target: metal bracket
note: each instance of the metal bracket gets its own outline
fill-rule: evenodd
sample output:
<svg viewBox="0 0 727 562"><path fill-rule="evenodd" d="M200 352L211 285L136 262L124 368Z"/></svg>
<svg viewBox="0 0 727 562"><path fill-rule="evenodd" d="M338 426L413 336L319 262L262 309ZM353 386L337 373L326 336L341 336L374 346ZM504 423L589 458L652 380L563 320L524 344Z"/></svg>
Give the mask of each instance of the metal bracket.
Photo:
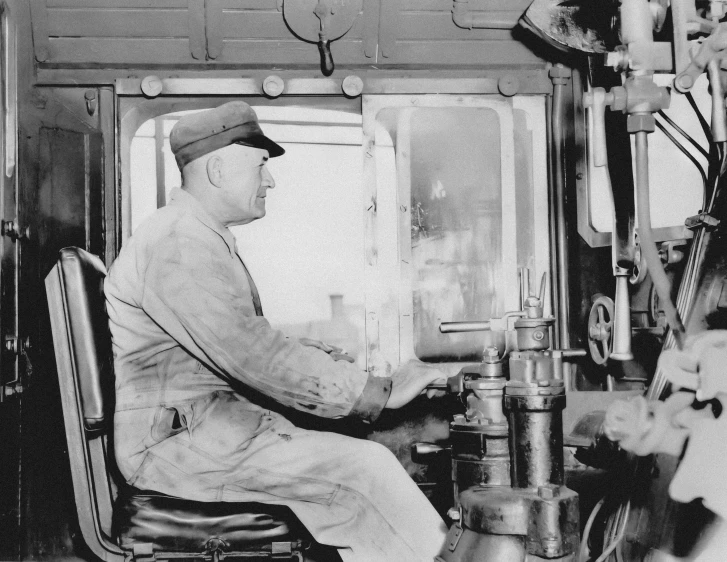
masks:
<svg viewBox="0 0 727 562"><path fill-rule="evenodd" d="M204 0L189 0L188 6L189 14L188 20L189 32L189 47L191 56L197 60L204 60L206 51L205 24L205 4Z"/></svg>
<svg viewBox="0 0 727 562"><path fill-rule="evenodd" d="M400 31L399 27L401 10L401 3L396 0L386 0L381 2L379 9L379 51L382 57L387 58L393 58L395 52L397 41L397 35Z"/></svg>
<svg viewBox="0 0 727 562"><path fill-rule="evenodd" d="M379 0L364 0L364 10L363 14L364 20L363 38L364 52L365 57L370 58L374 58L377 54L379 18L380 4Z"/></svg>
<svg viewBox="0 0 727 562"><path fill-rule="evenodd" d="M449 550L453 552L455 550L458 543L463 534L464 531L462 526L459 526L462 524L455 523L450 529L447 537L448 541L447 545Z"/></svg>
<svg viewBox="0 0 727 562"><path fill-rule="evenodd" d="M271 557L274 561L276 559L289 560L293 554L293 543L289 542L273 542L272 544Z"/></svg>
<svg viewBox="0 0 727 562"><path fill-rule="evenodd" d="M86 105L87 113L92 117L96 112L98 104L97 97L97 93L95 89L90 89L85 92L84 97Z"/></svg>
<svg viewBox="0 0 727 562"><path fill-rule="evenodd" d="M137 543L132 545L132 549L133 557L134 562L144 562L156 560L156 557L153 548L153 544L149 543Z"/></svg>
<svg viewBox="0 0 727 562"><path fill-rule="evenodd" d="M206 0L205 5L205 27L208 59L214 60L218 58L222 55L223 47L223 6L220 0Z"/></svg>
<svg viewBox="0 0 727 562"><path fill-rule="evenodd" d="M8 335L10 336L5 336L5 341L4 346L6 350L16 355L21 355L26 349L30 348L30 341L29 336L21 339L13 335Z"/></svg>
<svg viewBox="0 0 727 562"><path fill-rule="evenodd" d="M710 228L714 228L720 224L720 220L716 218L705 212L704 212L697 215L691 216L686 219L684 224L687 229L691 230L695 230L701 227Z"/></svg>
<svg viewBox="0 0 727 562"><path fill-rule="evenodd" d="M28 239L30 236L30 230L27 226L22 232L16 220L2 220L0 223L0 227L3 236L6 236L10 238L14 241L22 239Z"/></svg>

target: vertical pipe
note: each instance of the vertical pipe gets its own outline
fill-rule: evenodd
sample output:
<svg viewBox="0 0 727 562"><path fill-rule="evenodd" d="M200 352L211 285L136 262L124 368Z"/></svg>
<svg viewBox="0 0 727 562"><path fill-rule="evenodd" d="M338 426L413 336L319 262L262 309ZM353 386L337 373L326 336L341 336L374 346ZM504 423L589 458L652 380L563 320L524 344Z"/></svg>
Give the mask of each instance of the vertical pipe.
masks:
<svg viewBox="0 0 727 562"><path fill-rule="evenodd" d="M568 248L565 215L565 177L563 157L563 127L565 103L565 85L562 80L554 80L553 107L552 120L553 175L555 196L558 285L558 307L559 349L569 349L569 299L568 266Z"/></svg>
<svg viewBox="0 0 727 562"><path fill-rule="evenodd" d="M546 98L546 137L548 141L548 182L549 186L548 193L549 227L551 283L550 288L551 303L553 314L557 315L560 309L559 306L560 301L558 292L559 282L558 283L559 274L557 257L556 226L556 221L555 219L557 211L555 202L556 196L555 192L553 135L552 131L553 127L553 99L551 95ZM557 328L552 330L553 340L553 347L560 350L560 332Z"/></svg>
<svg viewBox="0 0 727 562"><path fill-rule="evenodd" d="M163 149L164 141L164 118L158 117L154 120L155 130L155 153L156 175L156 209L163 208L166 204L165 167Z"/></svg>
<svg viewBox="0 0 727 562"><path fill-rule="evenodd" d="M506 393L504 404L508 414L511 468L511 484L513 488L535 488L549 484L564 485L563 433L562 420L562 411L565 406L565 395L532 396L513 396Z"/></svg>
<svg viewBox="0 0 727 562"><path fill-rule="evenodd" d="M720 64L715 58L708 63L708 73L712 97L711 129L714 142L727 142L727 125L725 111L724 91L722 86Z"/></svg>
<svg viewBox="0 0 727 562"><path fill-rule="evenodd" d="M615 276L616 284L614 303L614 313L612 333L612 349L610 357L615 360L620 361L628 361L633 360L633 356L631 348L631 324L628 274L620 274Z"/></svg>

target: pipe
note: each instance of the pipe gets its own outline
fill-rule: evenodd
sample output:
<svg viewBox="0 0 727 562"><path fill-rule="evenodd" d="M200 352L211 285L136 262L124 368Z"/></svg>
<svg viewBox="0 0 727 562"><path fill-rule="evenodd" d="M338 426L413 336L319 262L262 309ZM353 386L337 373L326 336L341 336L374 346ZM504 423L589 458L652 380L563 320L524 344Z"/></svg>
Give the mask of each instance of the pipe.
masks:
<svg viewBox="0 0 727 562"><path fill-rule="evenodd" d="M716 59L712 59L708 65L708 74L711 91L712 102L711 126L713 142L727 142L727 124L725 110L725 94L722 86L720 64Z"/></svg>
<svg viewBox="0 0 727 562"><path fill-rule="evenodd" d="M656 246L651 225L649 193L648 162L648 139L646 131L637 131L635 135L635 148L636 188L638 219L639 225L638 229L641 242L641 250L643 254L656 291L662 304L669 325L674 335L677 346L681 350L685 329L679 314L671 299L671 284L664 271Z"/></svg>
<svg viewBox="0 0 727 562"><path fill-rule="evenodd" d="M548 182L549 186L548 195L548 209L550 217L556 217L556 207L554 190L553 186L555 185L554 174L552 138L553 118L553 101L552 96L546 96L546 133L548 153L547 166L548 164ZM548 220L549 234L550 265L552 280L550 286L551 308L554 315L560 310L558 289L558 280L556 232L555 220ZM553 347L560 350L560 332L557 330L552 330L553 340Z"/></svg>
<svg viewBox="0 0 727 562"><path fill-rule="evenodd" d="M566 401L565 394L542 396L509 394L506 388L504 400L504 407L508 416L510 452L510 466L511 484L513 488L536 488L552 484L560 486L564 485L564 467L562 414Z"/></svg>
<svg viewBox="0 0 727 562"><path fill-rule="evenodd" d="M444 322L440 323L439 329L441 333L454 333L480 331L487 331L491 329L491 325L490 321L470 321L468 322Z"/></svg>
<svg viewBox="0 0 727 562"><path fill-rule="evenodd" d="M686 70L690 62L687 23L690 9L689 0L671 0L671 9L673 24L673 35L675 74L679 75Z"/></svg>
<svg viewBox="0 0 727 562"><path fill-rule="evenodd" d="M569 337L568 248L567 241L565 199L565 179L563 157L563 134L565 99L565 86L568 80L558 76L553 81L553 105L551 130L552 134L553 173L555 193L556 219L556 230L558 297L558 314L559 348L566 349L570 348ZM561 67L562 72L562 64L555 67Z"/></svg>
<svg viewBox="0 0 727 562"><path fill-rule="evenodd" d="M470 12L469 5L469 0L453 0L452 18L454 23L460 28L469 29L497 29L512 30L516 25L522 13L515 11L489 11L474 13Z"/></svg>
<svg viewBox="0 0 727 562"><path fill-rule="evenodd" d="M633 356L631 348L631 314L629 296L629 280L630 271L615 275L616 285L614 304L615 313L614 314L612 334L612 349L610 357L615 360L620 361L628 361L633 360Z"/></svg>

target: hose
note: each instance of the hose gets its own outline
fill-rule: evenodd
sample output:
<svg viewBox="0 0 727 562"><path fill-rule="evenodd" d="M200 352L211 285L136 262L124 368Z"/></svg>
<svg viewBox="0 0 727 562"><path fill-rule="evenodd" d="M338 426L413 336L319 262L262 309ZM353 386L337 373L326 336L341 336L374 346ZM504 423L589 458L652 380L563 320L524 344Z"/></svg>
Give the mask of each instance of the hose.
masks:
<svg viewBox="0 0 727 562"><path fill-rule="evenodd" d="M705 194L708 187L708 182L706 174L700 163L696 159L659 121L655 121L656 125L673 144L696 166L702 178ZM703 208L706 208L706 196L703 200Z"/></svg>
<svg viewBox="0 0 727 562"><path fill-rule="evenodd" d="M578 561L581 562L587 562L587 558L586 551L590 532L596 517L605 502L605 497L603 497L595 506L591 512L584 528L580 545Z"/></svg>
<svg viewBox="0 0 727 562"><path fill-rule="evenodd" d="M686 92L685 96L695 113L698 119L706 138L710 144L713 142L713 139L710 126L702 114L697 105L695 101L691 92Z"/></svg>
<svg viewBox="0 0 727 562"><path fill-rule="evenodd" d="M692 137L677 124L661 109L658 113L660 117L661 117L673 128L687 140L706 158L709 158L709 152L703 147Z"/></svg>

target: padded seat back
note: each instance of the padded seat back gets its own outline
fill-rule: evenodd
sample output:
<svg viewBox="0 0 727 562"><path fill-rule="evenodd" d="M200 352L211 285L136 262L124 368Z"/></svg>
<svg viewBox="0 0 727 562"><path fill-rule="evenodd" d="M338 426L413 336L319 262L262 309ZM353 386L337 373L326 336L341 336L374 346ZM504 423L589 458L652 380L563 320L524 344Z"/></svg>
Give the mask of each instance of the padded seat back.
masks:
<svg viewBox="0 0 727 562"><path fill-rule="evenodd" d="M45 279L61 395L75 496L81 530L85 540L93 552L103 560L123 560L123 552L111 539L112 507L116 489L110 473L108 427L112 419L113 375L110 338L103 293L103 283L106 273L105 267L99 258L78 248L73 247L60 250L59 261Z"/></svg>
<svg viewBox="0 0 727 562"><path fill-rule="evenodd" d="M71 335L71 344L76 366L76 376L79 386L84 423L87 430L104 430L107 420L111 419L113 409L107 408L113 398L114 381L113 376L111 341L104 299L103 286L106 270L101 260L97 257L77 248L61 249L59 262L64 280L66 303L66 318Z"/></svg>

